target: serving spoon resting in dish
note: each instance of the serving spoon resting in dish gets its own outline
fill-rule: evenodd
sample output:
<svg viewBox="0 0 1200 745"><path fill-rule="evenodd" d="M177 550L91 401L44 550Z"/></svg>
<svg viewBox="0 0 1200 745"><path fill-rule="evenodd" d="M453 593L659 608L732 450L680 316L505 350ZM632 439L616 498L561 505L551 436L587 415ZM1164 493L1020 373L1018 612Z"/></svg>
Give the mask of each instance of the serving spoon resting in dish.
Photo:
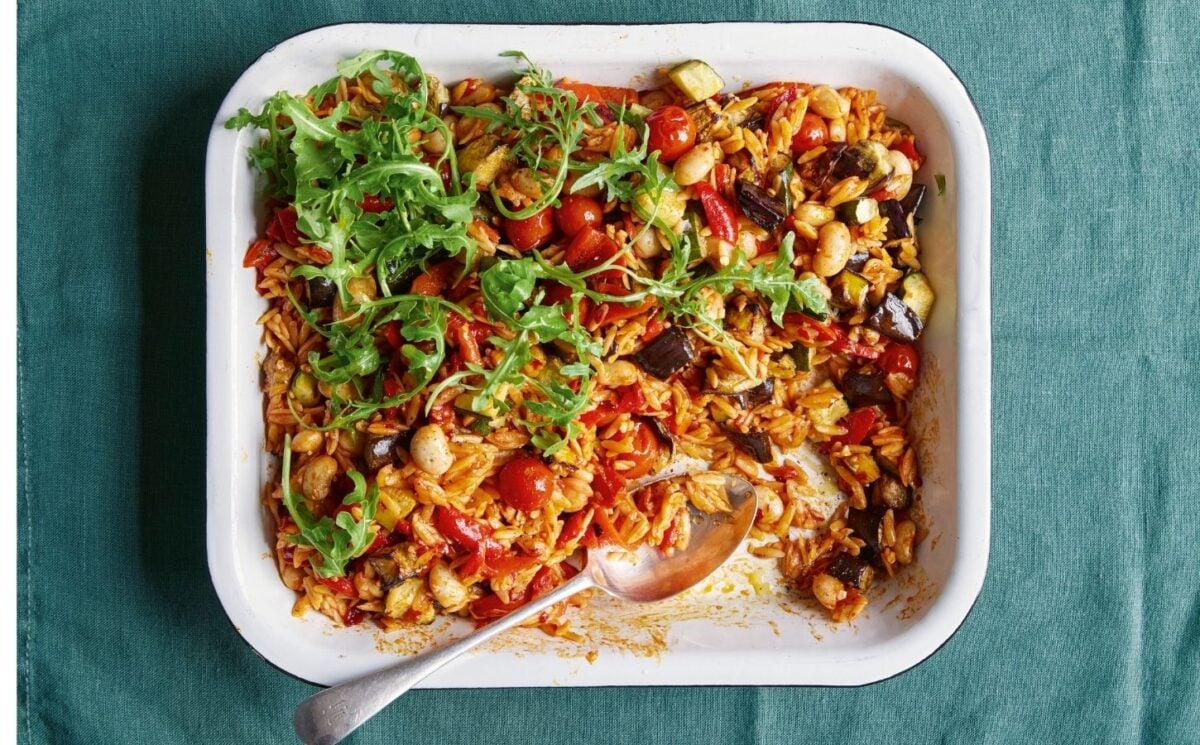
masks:
<svg viewBox="0 0 1200 745"><path fill-rule="evenodd" d="M691 535L686 547L667 555L645 544L634 552L601 548L588 550L579 573L559 587L482 628L439 649L410 658L372 674L327 689L308 698L296 709L293 721L298 738L307 745L334 745L424 678L466 652L583 590L597 588L619 599L637 602L652 602L669 598L697 584L721 566L746 538L758 510L755 489L740 477L723 474L725 491L732 509L729 513L702 514L692 511ZM667 471L638 482L631 491L680 474Z"/></svg>

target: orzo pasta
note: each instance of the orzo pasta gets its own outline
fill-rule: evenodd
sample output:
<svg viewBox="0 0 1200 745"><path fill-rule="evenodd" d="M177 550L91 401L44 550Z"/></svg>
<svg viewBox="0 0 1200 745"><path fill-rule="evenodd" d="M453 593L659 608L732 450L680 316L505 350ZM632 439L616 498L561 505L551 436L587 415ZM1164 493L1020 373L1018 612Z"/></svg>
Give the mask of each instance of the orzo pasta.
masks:
<svg viewBox="0 0 1200 745"><path fill-rule="evenodd" d="M244 110L228 124L265 132L250 154L264 177L268 224L244 256L269 307L260 318L267 350L262 366L266 448L282 458L281 478L265 486L264 499L276 523L275 553L283 581L298 594L295 613L316 610L347 626L369 619L389 629L457 613L486 623L552 588L576 571L567 560L582 546L648 544L668 552L687 545L690 514L728 511L723 491L701 477L630 490L626 485L686 456L751 479L761 500L750 553L778 564L789 585L844 621L863 611L869 582L912 563L921 532L911 511L919 484L917 460L907 432L919 361L916 343L934 300L919 266L915 218L925 188L913 182L922 160L910 129L889 117L872 91L782 81L728 94L715 71L695 59L675 67L653 89L640 91L555 78L520 55L516 82L440 81L403 53L378 50L344 61L335 77L300 97L281 91L256 114ZM821 514L794 453L807 442L824 454L845 498L836 512ZM562 607L542 616L543 629L565 633Z"/></svg>

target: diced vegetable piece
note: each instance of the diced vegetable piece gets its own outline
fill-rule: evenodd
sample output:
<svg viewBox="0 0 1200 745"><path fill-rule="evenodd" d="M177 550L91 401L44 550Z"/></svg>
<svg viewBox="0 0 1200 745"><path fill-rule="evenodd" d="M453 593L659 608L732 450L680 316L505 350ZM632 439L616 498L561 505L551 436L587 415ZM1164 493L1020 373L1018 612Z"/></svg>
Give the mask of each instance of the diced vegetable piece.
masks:
<svg viewBox="0 0 1200 745"><path fill-rule="evenodd" d="M830 288L832 292L831 302L838 307L849 310L856 310L861 309L865 306L870 288L870 283L862 276L852 271L844 270L830 281Z"/></svg>
<svg viewBox="0 0 1200 745"><path fill-rule="evenodd" d="M394 531L398 521L406 518L415 507L415 500L410 496L401 492L385 491L381 490L377 507L376 520L387 529Z"/></svg>
<svg viewBox="0 0 1200 745"><path fill-rule="evenodd" d="M307 280L308 303L310 308L322 308L332 306L336 293L336 286L334 282L328 278L319 276Z"/></svg>
<svg viewBox="0 0 1200 745"><path fill-rule="evenodd" d="M915 214L919 209L927 190L926 186L922 184L916 184L911 189L907 196L899 202L907 215Z"/></svg>
<svg viewBox="0 0 1200 745"><path fill-rule="evenodd" d="M851 200L839 206L838 211L841 220L849 225L862 225L879 216L879 205L876 199L865 197Z"/></svg>
<svg viewBox="0 0 1200 745"><path fill-rule="evenodd" d="M673 326L662 333L631 358L650 375L664 379L684 368L694 360L695 350L686 333L682 329Z"/></svg>
<svg viewBox="0 0 1200 745"><path fill-rule="evenodd" d="M842 378L840 389L851 406L857 407L891 403L893 399L891 394L885 383L885 377L882 372L871 368L865 368L861 370L847 372Z"/></svg>
<svg viewBox="0 0 1200 745"><path fill-rule="evenodd" d="M727 435L734 445L751 456L759 463L769 463L773 461L773 457L768 436L762 432L745 433L729 430Z"/></svg>
<svg viewBox="0 0 1200 745"><path fill-rule="evenodd" d="M844 398L840 397L824 408L816 408L809 410L809 418L815 424L822 427L830 428L838 426L838 422L850 412L850 406ZM814 390L836 389L832 382L827 380Z"/></svg>
<svg viewBox="0 0 1200 745"><path fill-rule="evenodd" d="M854 453L843 461L853 473L860 483L869 484L877 480L880 476L880 470L878 465L870 453Z"/></svg>
<svg viewBox="0 0 1200 745"><path fill-rule="evenodd" d="M923 329L923 323L916 313L896 295L889 293L868 319L865 325L895 340L905 342L913 342L918 338Z"/></svg>
<svg viewBox="0 0 1200 745"><path fill-rule="evenodd" d="M398 435L377 436L368 438L364 454L364 459L367 466L371 471L376 471L386 465L391 465L394 461L395 447L399 439Z"/></svg>
<svg viewBox="0 0 1200 745"><path fill-rule="evenodd" d="M425 591L425 581L417 577L413 577L392 588L388 592L385 602L385 614L390 618L398 620L411 610L420 595Z"/></svg>
<svg viewBox="0 0 1200 745"><path fill-rule="evenodd" d="M316 405L320 400L317 381L315 377L309 373L302 371L298 371L291 382L290 391L292 395L301 406L308 407Z"/></svg>
<svg viewBox="0 0 1200 745"><path fill-rule="evenodd" d="M812 350L808 347L798 342L793 345L789 351L790 356L796 365L797 370L804 372L811 372L811 356Z"/></svg>
<svg viewBox="0 0 1200 745"><path fill-rule="evenodd" d="M891 168L888 158L888 150L883 144L873 140L861 140L843 150L834 164L831 174L836 181L850 177L862 178L870 185L875 184L887 177Z"/></svg>
<svg viewBox="0 0 1200 745"><path fill-rule="evenodd" d="M866 545L860 552L860 557L877 565L881 546L881 537L882 521L886 510L879 508L869 508L865 510L850 509L846 517L847 525L854 531L854 536L865 541Z"/></svg>
<svg viewBox="0 0 1200 745"><path fill-rule="evenodd" d="M903 301L920 319L922 326L927 324L935 298L932 287L923 273L915 272L906 276L902 283Z"/></svg>
<svg viewBox="0 0 1200 745"><path fill-rule="evenodd" d="M668 76L675 85L693 101L701 101L711 97L719 92L725 84L722 78L705 62L698 60L690 60L676 66L669 71Z"/></svg>
<svg viewBox="0 0 1200 745"><path fill-rule="evenodd" d="M773 399L774 389L774 378L769 378L758 385L746 390L730 394L725 394L727 398L741 408L750 409L769 402Z"/></svg>
<svg viewBox="0 0 1200 745"><path fill-rule="evenodd" d="M892 199L879 202L879 213L888 220L887 235L888 240L902 239L911 237L907 219L907 214L899 201Z"/></svg>
<svg viewBox="0 0 1200 745"><path fill-rule="evenodd" d="M499 144L499 136L491 134L486 134L464 146L459 155L459 167L462 172L474 172L475 184L477 188L485 188L492 183L509 160L510 150L509 145Z"/></svg>
<svg viewBox="0 0 1200 745"><path fill-rule="evenodd" d="M767 193L767 191L756 185L740 179L737 183L737 194L739 204L744 214L760 226L769 231L774 230L786 217L788 213L783 202Z"/></svg>
<svg viewBox="0 0 1200 745"><path fill-rule="evenodd" d="M910 488L906 487L896 478L892 475L884 475L873 483L871 494L873 503L879 506L895 509L906 509L911 505L912 497L912 492Z"/></svg>
<svg viewBox="0 0 1200 745"><path fill-rule="evenodd" d="M667 449L669 456L673 456L675 452L675 440L673 435L665 425L662 419L646 416L643 420Z"/></svg>
<svg viewBox="0 0 1200 745"><path fill-rule="evenodd" d="M834 577L845 584L864 591L868 589L873 579L875 570L867 560L861 557L844 553L837 556L825 571L829 575Z"/></svg>
<svg viewBox="0 0 1200 745"><path fill-rule="evenodd" d="M860 251L851 255L850 259L846 263L845 268L854 272L861 272L867 262L871 257L869 253L865 251Z"/></svg>

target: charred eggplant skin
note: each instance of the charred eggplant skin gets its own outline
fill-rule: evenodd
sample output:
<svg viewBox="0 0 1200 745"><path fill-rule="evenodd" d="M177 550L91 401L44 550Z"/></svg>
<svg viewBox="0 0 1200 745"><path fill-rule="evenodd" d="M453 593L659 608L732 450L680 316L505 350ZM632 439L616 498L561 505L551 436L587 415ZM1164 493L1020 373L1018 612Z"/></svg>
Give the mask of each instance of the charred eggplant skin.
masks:
<svg viewBox="0 0 1200 745"><path fill-rule="evenodd" d="M917 314L895 294L889 293L879 305L867 320L866 325L884 335L897 341L908 343L915 341L921 334L923 326Z"/></svg>
<svg viewBox="0 0 1200 745"><path fill-rule="evenodd" d="M880 507L900 510L910 508L912 501L912 490L900 483L898 479L891 475L884 475L872 484L871 491L871 498L873 503Z"/></svg>
<svg viewBox="0 0 1200 745"><path fill-rule="evenodd" d="M907 222L907 213L900 202L892 199L879 202L879 214L888 220L887 235L887 240L907 239L912 235Z"/></svg>
<svg viewBox="0 0 1200 745"><path fill-rule="evenodd" d="M846 584L861 590L865 590L869 588L874 576L875 571L870 562L860 556L854 556L844 553L837 556L825 572Z"/></svg>
<svg viewBox="0 0 1200 745"><path fill-rule="evenodd" d="M860 557L877 565L879 563L882 544L881 534L882 522L886 510L878 507L872 507L865 510L850 509L846 518L848 526L853 530L855 536L864 541L866 545L860 550Z"/></svg>
<svg viewBox="0 0 1200 745"><path fill-rule="evenodd" d="M764 432L742 433L730 430L727 435L734 445L751 456L759 463L769 463L773 461L769 439Z"/></svg>
<svg viewBox="0 0 1200 745"><path fill-rule="evenodd" d="M871 368L846 372L839 387L848 404L854 408L879 404L888 404L893 402L893 397L885 382L884 372Z"/></svg>
<svg viewBox="0 0 1200 745"><path fill-rule="evenodd" d="M373 437L368 440L364 452L364 459L367 466L371 471L376 471L385 466L393 463L395 456L395 448L399 441L399 435L392 435Z"/></svg>
<svg viewBox="0 0 1200 745"><path fill-rule="evenodd" d="M739 205L745 215L758 225L768 231L774 230L786 218L787 214L783 201L771 196L767 191L756 185L747 181L737 181L737 193Z"/></svg>
<svg viewBox="0 0 1200 745"><path fill-rule="evenodd" d="M640 351L632 356L632 360L650 374L664 380L692 363L695 357L695 350L685 331L677 327L671 327L662 333Z"/></svg>

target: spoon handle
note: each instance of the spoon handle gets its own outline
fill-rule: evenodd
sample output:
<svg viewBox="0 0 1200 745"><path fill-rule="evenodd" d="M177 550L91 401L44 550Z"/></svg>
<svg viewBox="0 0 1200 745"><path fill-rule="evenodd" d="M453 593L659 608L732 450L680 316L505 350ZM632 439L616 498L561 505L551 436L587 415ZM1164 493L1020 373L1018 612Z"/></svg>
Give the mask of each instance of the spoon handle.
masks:
<svg viewBox="0 0 1200 745"><path fill-rule="evenodd" d="M295 730L300 740L307 745L333 745L341 740L421 680L464 653L575 594L595 586L595 580L586 568L570 580L548 594L536 599L479 630L436 650L415 656L372 674L327 689L308 698L297 707L293 719Z"/></svg>

